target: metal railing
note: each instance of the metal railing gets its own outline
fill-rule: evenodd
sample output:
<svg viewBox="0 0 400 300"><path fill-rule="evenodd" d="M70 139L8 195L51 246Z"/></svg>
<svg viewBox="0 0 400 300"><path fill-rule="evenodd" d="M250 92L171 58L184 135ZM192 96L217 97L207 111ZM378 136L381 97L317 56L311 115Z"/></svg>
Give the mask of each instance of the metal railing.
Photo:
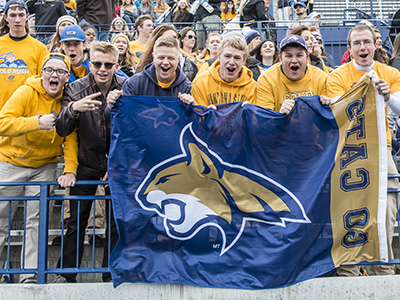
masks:
<svg viewBox="0 0 400 300"><path fill-rule="evenodd" d="M0 272L3 276L14 274L37 274L37 284L45 284L47 281L47 275L52 274L83 273L104 273L110 271L108 267L99 267L95 266L95 241L92 245L91 266L87 267L78 267L78 258L75 267L71 268L63 268L62 259L60 268L50 268L48 262L48 236L52 233L48 226L49 222L49 205L50 201L63 201L61 219L64 220L64 200L77 201L88 201L100 199L110 200L112 196L108 195L100 196L101 195L82 196L50 196L50 187L58 184L53 181L44 181L42 182L0 182L0 186L21 186L40 185L40 195L35 197L28 196L12 197L0 197L0 201L25 201L23 202L40 200L39 209L40 209L39 220L38 249L38 255L37 268L32 268L28 269L23 267L23 261L21 262L22 266L19 268L12 268L10 265L10 252L12 246L10 242L12 234L24 237L21 246L24 250L25 244L25 223L23 230L12 231L10 217L9 219L8 240L6 252L6 260L3 267ZM76 183L78 185L100 185L107 184L107 181L81 181ZM400 259L398 258L385 263L378 262L372 263L361 263L361 265L392 264L400 264ZM397 210L397 222L394 236L399 237L400 220L399 209ZM389 189L388 193L396 193L396 202L397 208L399 207L399 197L400 189ZM61 234L61 259L63 254L63 234ZM390 178L400 178L400 175L389 175ZM87 233L98 233L87 229ZM56 231L62 233L66 230L61 229ZM397 245L400 250L400 238ZM77 248L77 258L79 251L79 245ZM78 219L78 231L79 229L79 217ZM95 210L93 216L95 220ZM79 230L77 235L79 239ZM106 229L109 230L109 225ZM62 228L64 227L62 222Z"/></svg>
<svg viewBox="0 0 400 300"><path fill-rule="evenodd" d="M343 55L347 50L347 34L350 29L359 22L366 19L361 18L340 19L334 20L330 19L329 22L322 20L318 27L318 29L324 40L324 46L325 52L333 56L334 60L334 67L339 66ZM256 29L264 37L263 32L276 32L278 43L289 31L293 26L291 25L303 22L306 26L311 20L305 20L303 21L274 21L276 27L268 27L266 30L266 25L272 22L256 22ZM390 38L394 39L396 32L400 32L400 28L391 27L391 20L384 20L374 18L376 19L367 19L380 30L383 42L383 46L391 55L392 51L392 43ZM177 28L192 27L196 32L213 31L221 33L226 33L230 31L241 31L240 22L235 23L231 23L229 27L224 25L226 24L218 23L218 29L213 30L199 29L195 29L195 23L173 23ZM41 32L37 32L35 37L39 40L46 40L46 35L50 33ZM358 10L356 11L364 16L370 15L357 9L349 9L349 11ZM127 31L132 38L134 30L132 29ZM202 49L205 47L205 40L203 40L203 45L197 45ZM311 21L314 23L317 21Z"/></svg>
<svg viewBox="0 0 400 300"><path fill-rule="evenodd" d="M0 274L4 275L17 274L37 274L37 284L45 284L47 281L47 274L54 274L81 273L105 273L110 271L108 267L95 267L95 240L92 244L92 258L91 267L83 268L78 266L79 243L77 239L76 266L73 268L63 268L64 235L67 229L60 229L55 231L49 230L49 221L50 201L62 201L61 212L61 228L64 228L64 200L77 201L82 201L105 200L109 201L112 197L108 195L50 196L50 186L56 186L59 184L54 181L40 181L36 182L0 182L0 186L40 186L40 195L36 196L4 197L0 197L0 201L7 201L10 203L13 201L24 201L25 205L28 201L39 201L39 213L38 255L37 268L24 268L24 255L23 255L20 269L10 267L11 236L22 236L22 253L24 253L25 247L25 220L23 230L11 230L11 209L9 209L9 219L8 238L6 246L6 257L3 269L0 269ZM60 268L49 268L48 263L48 238L50 234L61 232L61 243ZM107 181L78 181L75 185L102 185L107 184ZM104 230L88 230L87 228L86 233L99 234L104 233ZM79 240L79 219L78 217L77 234ZM93 229L95 221L95 207L93 213ZM79 203L78 204L78 216L80 212ZM24 217L26 214L26 204L25 206ZM109 219L106 223L109 224Z"/></svg>

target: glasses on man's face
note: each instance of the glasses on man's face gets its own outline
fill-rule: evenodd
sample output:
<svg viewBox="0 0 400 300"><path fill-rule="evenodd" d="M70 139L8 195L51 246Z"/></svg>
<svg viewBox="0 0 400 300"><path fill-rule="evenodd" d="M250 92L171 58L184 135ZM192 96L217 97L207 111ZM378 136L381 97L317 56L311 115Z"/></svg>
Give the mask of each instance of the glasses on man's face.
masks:
<svg viewBox="0 0 400 300"><path fill-rule="evenodd" d="M104 65L106 69L110 70L116 63L108 62L104 63L100 62L91 62L93 66L97 69L101 68L102 65Z"/></svg>
<svg viewBox="0 0 400 300"><path fill-rule="evenodd" d="M360 45L364 45L366 47L373 45L373 41L371 40L366 40L362 42L360 41L355 41L350 45L354 48L358 48L362 46Z"/></svg>
<svg viewBox="0 0 400 300"><path fill-rule="evenodd" d="M55 69L48 67L44 68L42 70L46 75L50 75L51 76L54 72L59 76L61 77L66 75L70 72L69 71L61 69Z"/></svg>
<svg viewBox="0 0 400 300"><path fill-rule="evenodd" d="M189 39L193 39L197 40L197 36L193 35L187 35L186 37Z"/></svg>

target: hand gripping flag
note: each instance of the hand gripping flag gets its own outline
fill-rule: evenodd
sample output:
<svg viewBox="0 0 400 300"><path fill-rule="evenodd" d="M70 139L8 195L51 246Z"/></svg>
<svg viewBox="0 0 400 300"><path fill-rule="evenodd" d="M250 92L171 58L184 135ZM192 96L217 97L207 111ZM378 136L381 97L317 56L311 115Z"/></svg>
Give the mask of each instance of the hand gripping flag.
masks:
<svg viewBox="0 0 400 300"><path fill-rule="evenodd" d="M280 287L296 283L325 273L342 264L387 259L384 220L386 169L386 153L383 99L376 99L371 79L367 77L331 108L321 105L318 96L297 98L294 110L287 116L252 105L237 103L220 105L216 111L199 106L187 106L175 98L122 97L111 113L112 133L109 160L109 177L115 218L119 234L119 240L110 257L110 266L115 287L124 282L162 282L214 287L247 288L251 289Z"/></svg>

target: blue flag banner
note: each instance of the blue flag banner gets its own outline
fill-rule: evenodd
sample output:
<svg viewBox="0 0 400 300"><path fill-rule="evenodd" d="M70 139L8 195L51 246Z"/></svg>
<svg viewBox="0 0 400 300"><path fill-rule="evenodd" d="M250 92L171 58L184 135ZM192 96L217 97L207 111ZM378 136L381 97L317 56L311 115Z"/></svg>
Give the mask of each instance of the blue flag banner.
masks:
<svg viewBox="0 0 400 300"><path fill-rule="evenodd" d="M379 184L379 176L369 176L366 186L361 177L370 173L369 159L373 168L379 168L379 135L377 126L364 126L362 136L356 126L374 119L376 125L378 117L373 87L369 78L349 99L342 99L331 108L321 105L318 96L297 98L294 110L287 116L253 105L235 103L219 105L217 110L183 104L176 98L128 97L123 95L111 113L112 127L109 161L109 179L119 240L110 257L110 266L115 287L124 282L161 282L187 284L201 286L257 289L287 286L323 274L344 263L357 263L364 260L375 261L381 260L384 242L379 245L378 220L378 202ZM342 202L344 196L349 203L344 211L334 213L336 197ZM368 147L368 157L363 156L357 146L362 143ZM361 162L364 170L353 169L351 164ZM363 138L372 138L367 144Z"/></svg>

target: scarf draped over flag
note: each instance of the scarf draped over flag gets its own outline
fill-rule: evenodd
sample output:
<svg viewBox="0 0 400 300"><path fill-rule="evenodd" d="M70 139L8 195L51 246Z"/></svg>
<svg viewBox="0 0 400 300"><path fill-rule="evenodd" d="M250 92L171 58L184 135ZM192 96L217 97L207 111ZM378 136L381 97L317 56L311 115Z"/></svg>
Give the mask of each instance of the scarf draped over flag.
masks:
<svg viewBox="0 0 400 300"><path fill-rule="evenodd" d="M124 282L161 282L213 287L246 288L251 289L283 287L324 274L342 264L351 264L367 261L387 260L387 252L385 228L386 182L387 178L386 157L384 101L377 98L371 78L367 77L331 107L321 105L318 96L297 98L293 111L287 116L256 106L237 103L219 105L217 110L183 104L177 98L133 97L123 96L111 112L112 127L109 160L109 178L115 219L119 235L119 240L110 257L110 267L115 287Z"/></svg>

